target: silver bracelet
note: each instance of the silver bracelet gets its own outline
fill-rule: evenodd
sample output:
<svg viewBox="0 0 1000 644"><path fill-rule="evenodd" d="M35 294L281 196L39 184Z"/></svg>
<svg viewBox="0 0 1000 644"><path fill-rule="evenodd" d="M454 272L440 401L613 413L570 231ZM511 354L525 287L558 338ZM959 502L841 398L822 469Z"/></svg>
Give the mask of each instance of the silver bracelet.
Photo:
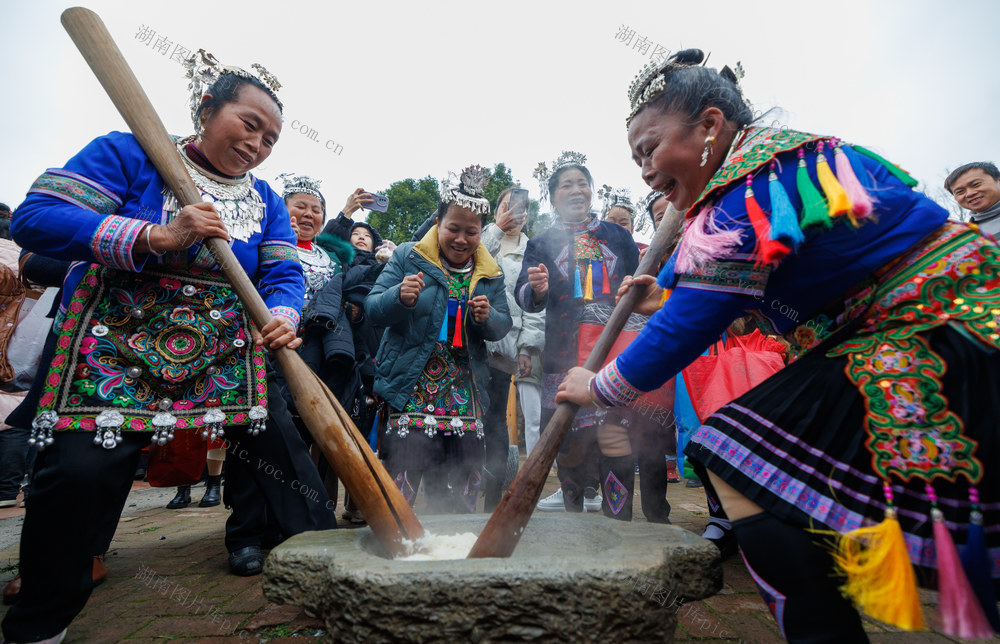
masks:
<svg viewBox="0 0 1000 644"><path fill-rule="evenodd" d="M150 241L150 232L154 224L148 224L145 228L145 240L147 247L147 251L151 254L158 257L162 257L166 252L158 252L152 249Z"/></svg>
<svg viewBox="0 0 1000 644"><path fill-rule="evenodd" d="M598 409L607 408L607 406L602 404L599 400L595 397L593 387L593 382L597 374L591 376L588 382L587 389L590 399Z"/></svg>

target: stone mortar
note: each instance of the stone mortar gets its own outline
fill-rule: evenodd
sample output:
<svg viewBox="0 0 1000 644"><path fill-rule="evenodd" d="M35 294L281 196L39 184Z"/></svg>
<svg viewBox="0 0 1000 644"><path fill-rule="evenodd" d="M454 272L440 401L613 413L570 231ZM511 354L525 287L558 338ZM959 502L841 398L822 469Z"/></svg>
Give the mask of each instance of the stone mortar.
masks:
<svg viewBox="0 0 1000 644"><path fill-rule="evenodd" d="M677 527L639 522L622 522L587 514L555 514L532 517L512 557L445 561L396 561L385 558L370 529L315 532L298 535L273 550L265 563L263 586L265 596L272 601L300 606L321 618L342 642L673 642L677 610L684 602L712 596L723 586L719 552L713 544ZM451 516L422 517L424 528L433 534L479 533L487 520L485 515Z"/></svg>

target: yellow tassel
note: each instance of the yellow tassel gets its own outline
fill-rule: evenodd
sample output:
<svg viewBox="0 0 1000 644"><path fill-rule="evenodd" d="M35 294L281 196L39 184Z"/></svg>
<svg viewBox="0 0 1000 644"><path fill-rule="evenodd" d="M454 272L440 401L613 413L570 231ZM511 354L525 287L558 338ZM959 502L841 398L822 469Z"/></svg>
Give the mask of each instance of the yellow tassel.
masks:
<svg viewBox="0 0 1000 644"><path fill-rule="evenodd" d="M920 604L914 572L908 556L903 533L894 511L889 509L883 522L875 526L863 527L839 536L837 547L834 557L837 564L847 575L847 581L841 590L854 601L860 610L872 617L905 630L925 630L926 628Z"/></svg>
<svg viewBox="0 0 1000 644"><path fill-rule="evenodd" d="M820 144L816 167L817 177L827 201L828 213L831 218L849 213L853 206L846 192L833 173L822 151L822 144Z"/></svg>
<svg viewBox="0 0 1000 644"><path fill-rule="evenodd" d="M517 407L517 391L514 382L515 376L511 375L506 411L506 418L510 445L518 445Z"/></svg>
<svg viewBox="0 0 1000 644"><path fill-rule="evenodd" d="M665 304L672 293L672 289L662 289L662 295L660 301L660 308L662 308Z"/></svg>
<svg viewBox="0 0 1000 644"><path fill-rule="evenodd" d="M584 294L584 300L593 300L593 279L592 262L588 262L586 276Z"/></svg>

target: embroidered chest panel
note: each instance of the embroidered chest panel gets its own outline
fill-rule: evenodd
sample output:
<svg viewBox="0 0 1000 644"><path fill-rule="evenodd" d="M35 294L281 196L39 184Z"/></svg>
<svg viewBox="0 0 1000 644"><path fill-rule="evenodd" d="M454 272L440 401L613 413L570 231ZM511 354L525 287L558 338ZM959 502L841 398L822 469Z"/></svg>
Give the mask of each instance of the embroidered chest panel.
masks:
<svg viewBox="0 0 1000 644"><path fill-rule="evenodd" d="M57 329L60 335L38 410L56 413L55 430L95 430L97 416L107 409L121 413L123 430L152 430L151 422L158 413L170 414L176 429L204 426L207 412L215 424L246 424L266 409L267 386L263 350L252 343L251 326L233 289L216 275L197 268L188 273L147 271L137 274L93 265L81 280Z"/></svg>

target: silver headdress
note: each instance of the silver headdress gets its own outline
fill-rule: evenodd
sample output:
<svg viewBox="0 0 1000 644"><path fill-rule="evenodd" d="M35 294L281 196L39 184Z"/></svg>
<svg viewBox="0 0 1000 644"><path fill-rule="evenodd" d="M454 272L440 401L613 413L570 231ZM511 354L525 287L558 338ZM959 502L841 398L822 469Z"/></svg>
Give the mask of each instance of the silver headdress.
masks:
<svg viewBox="0 0 1000 644"><path fill-rule="evenodd" d="M636 210L631 198L631 191L626 188L614 189L605 183L598 192L598 196L604 201L604 208L602 216L606 217L612 207L621 207L626 209L634 215Z"/></svg>
<svg viewBox="0 0 1000 644"><path fill-rule="evenodd" d="M282 193L282 197L285 198L292 194L307 194L317 197L321 202L325 200L320 191L321 180L311 178L304 175L294 175L294 173L284 173L277 176L283 183Z"/></svg>
<svg viewBox="0 0 1000 644"><path fill-rule="evenodd" d="M465 168L459 177L450 172L448 178L442 181L442 200L446 203L453 203L483 215L490 214L490 202L483 195L489 180L489 171L484 167L477 165L472 165Z"/></svg>
<svg viewBox="0 0 1000 644"><path fill-rule="evenodd" d="M677 52L665 62L650 63L645 66L634 79L628 90L628 98L630 106L630 111L626 121L626 129L638 112L648 103L667 88L667 78L673 72L680 69L699 65L703 66L707 64L710 54L699 63L680 58L678 54L682 55L688 52ZM725 65L720 71L721 75L731 80L738 85L745 73L741 62L737 62L734 70ZM689 49L700 55L701 51Z"/></svg>
<svg viewBox="0 0 1000 644"><path fill-rule="evenodd" d="M221 75L227 73L231 73L246 79L256 79L275 94L281 86L274 75L261 65L255 63L250 66L253 71L248 71L239 67L223 65L214 56L203 49L200 49L183 63L189 80L188 88L190 93L189 106L196 131L200 131L201 125L196 116L202 98ZM279 108L283 107L281 102L276 98Z"/></svg>
<svg viewBox="0 0 1000 644"><path fill-rule="evenodd" d="M541 196L542 200L547 200L549 196L548 185L548 181L550 177L561 169L568 166L582 167L586 166L587 158L584 154L572 151L563 151L552 164L552 168L550 172L545 162L540 162L533 172L533 176L539 181Z"/></svg>
<svg viewBox="0 0 1000 644"><path fill-rule="evenodd" d="M639 206L642 210L649 212L651 208L653 203L658 199L664 195L656 190L651 191L640 201Z"/></svg>

